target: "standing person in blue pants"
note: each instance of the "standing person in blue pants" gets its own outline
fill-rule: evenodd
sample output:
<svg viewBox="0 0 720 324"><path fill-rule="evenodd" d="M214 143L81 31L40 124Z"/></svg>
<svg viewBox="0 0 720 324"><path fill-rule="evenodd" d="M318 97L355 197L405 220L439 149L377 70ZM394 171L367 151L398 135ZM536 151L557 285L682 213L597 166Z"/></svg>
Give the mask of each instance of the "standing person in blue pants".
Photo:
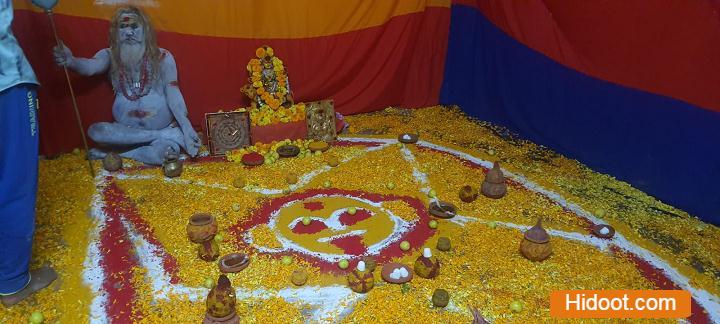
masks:
<svg viewBox="0 0 720 324"><path fill-rule="evenodd" d="M10 28L13 17L12 0L0 0L0 300L7 307L14 305L39 290L48 286L57 276L54 270L47 266L31 271L29 267L35 223L35 207L38 176L38 129L36 88L39 84L34 73Z"/></svg>

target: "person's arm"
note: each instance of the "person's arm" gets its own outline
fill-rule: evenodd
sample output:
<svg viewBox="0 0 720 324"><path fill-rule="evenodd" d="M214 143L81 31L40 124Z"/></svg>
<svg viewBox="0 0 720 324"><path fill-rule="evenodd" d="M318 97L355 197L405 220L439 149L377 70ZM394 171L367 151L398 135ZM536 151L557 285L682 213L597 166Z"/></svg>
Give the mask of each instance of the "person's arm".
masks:
<svg viewBox="0 0 720 324"><path fill-rule="evenodd" d="M161 66L160 70L168 106L176 120L182 132L187 153L192 156L196 156L199 150L201 143L197 134L189 121L187 108L182 95L180 91L177 76L177 70L175 61L170 52L163 50L162 53Z"/></svg>
<svg viewBox="0 0 720 324"><path fill-rule="evenodd" d="M65 66L79 74L86 76L94 75L106 72L110 66L110 51L106 48L97 52L93 58L82 58L74 57L69 48L62 44L62 48L55 46L54 51L55 62L60 66Z"/></svg>

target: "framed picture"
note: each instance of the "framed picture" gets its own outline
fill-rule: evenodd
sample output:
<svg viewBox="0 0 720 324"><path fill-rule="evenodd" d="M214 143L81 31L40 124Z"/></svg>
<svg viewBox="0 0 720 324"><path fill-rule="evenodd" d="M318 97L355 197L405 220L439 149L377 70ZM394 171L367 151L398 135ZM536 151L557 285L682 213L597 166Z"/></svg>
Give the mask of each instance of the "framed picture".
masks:
<svg viewBox="0 0 720 324"><path fill-rule="evenodd" d="M228 151L242 148L251 144L249 116L247 112L222 112L218 113L205 113L206 125L209 149L211 155L221 155Z"/></svg>
<svg viewBox="0 0 720 324"><path fill-rule="evenodd" d="M334 141L336 138L335 113L333 100L323 100L321 101L311 102L306 104L306 118L308 139L319 140L330 142Z"/></svg>

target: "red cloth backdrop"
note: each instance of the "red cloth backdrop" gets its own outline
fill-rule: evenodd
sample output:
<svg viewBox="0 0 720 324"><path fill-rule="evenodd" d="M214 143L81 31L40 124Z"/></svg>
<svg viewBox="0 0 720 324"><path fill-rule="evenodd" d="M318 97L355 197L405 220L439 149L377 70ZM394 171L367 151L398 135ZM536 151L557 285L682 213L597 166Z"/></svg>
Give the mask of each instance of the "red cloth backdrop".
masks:
<svg viewBox="0 0 720 324"><path fill-rule="evenodd" d="M258 47L266 44L274 48L275 54L285 62L296 102L307 102L333 98L336 110L344 114L353 114L378 110L390 106L419 107L437 104L442 80L450 17L449 0L411 0L381 1L349 0L345 2L300 0L291 3L275 0L255 2L240 8L234 0L221 0L217 6L199 6L193 1L154 0L157 6L146 8L158 32L158 44L172 52L178 64L180 86L188 107L191 121L199 130L204 124L204 113L247 106L247 99L238 91L247 81L246 66ZM16 0L14 31L42 83L40 91L41 153L52 156L82 146L62 70L53 64L51 50L54 42L47 17L23 1ZM60 36L76 56L89 57L108 44L108 29L112 8L90 2L79 4L61 1L54 16ZM83 77L71 73L85 129L95 122L112 120L111 107L113 96L107 76ZM286 19L262 21L269 13ZM253 9L257 11L257 19L252 20ZM304 11L295 7L310 6Z"/></svg>
<svg viewBox="0 0 720 324"><path fill-rule="evenodd" d="M581 1L545 0L508 1L502 0L453 0L453 3L477 7L493 23L517 40L562 64L592 76L629 87L675 98L720 113L720 25L720 0L687 1L683 0L627 0L617 1L595 0Z"/></svg>

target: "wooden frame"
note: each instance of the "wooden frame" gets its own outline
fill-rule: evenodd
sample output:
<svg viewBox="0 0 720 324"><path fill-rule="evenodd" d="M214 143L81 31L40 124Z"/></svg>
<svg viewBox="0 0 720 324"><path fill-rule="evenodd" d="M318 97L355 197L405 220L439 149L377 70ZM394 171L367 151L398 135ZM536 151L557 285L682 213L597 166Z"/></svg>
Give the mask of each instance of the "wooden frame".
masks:
<svg viewBox="0 0 720 324"><path fill-rule="evenodd" d="M327 142L331 142L335 140L337 135L335 120L334 102L331 99L312 102L306 104L306 114L307 136L308 139L319 140Z"/></svg>
<svg viewBox="0 0 720 324"><path fill-rule="evenodd" d="M251 144L251 137L249 117L247 112L232 111L234 112L205 113L207 137L209 149L211 155L222 155L229 151L242 148Z"/></svg>

